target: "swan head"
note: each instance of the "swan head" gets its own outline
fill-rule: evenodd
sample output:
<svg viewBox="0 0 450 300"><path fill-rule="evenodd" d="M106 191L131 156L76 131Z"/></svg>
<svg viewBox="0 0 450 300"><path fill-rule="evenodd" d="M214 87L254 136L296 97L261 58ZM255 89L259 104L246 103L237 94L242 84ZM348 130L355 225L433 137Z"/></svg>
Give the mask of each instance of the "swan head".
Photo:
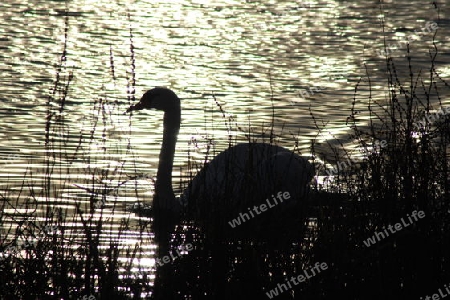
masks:
<svg viewBox="0 0 450 300"><path fill-rule="evenodd" d="M165 112L173 110L180 109L180 100L176 94L171 90L167 88L161 87L156 87L152 89L144 93L144 94L138 103L129 107L126 112L127 113L138 110L147 109L153 109L160 110Z"/></svg>

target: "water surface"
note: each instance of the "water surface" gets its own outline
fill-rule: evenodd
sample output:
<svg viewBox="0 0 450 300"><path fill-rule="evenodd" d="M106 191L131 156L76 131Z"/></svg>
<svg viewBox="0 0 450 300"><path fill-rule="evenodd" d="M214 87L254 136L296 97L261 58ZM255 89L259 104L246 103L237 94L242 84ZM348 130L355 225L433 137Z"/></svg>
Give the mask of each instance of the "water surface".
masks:
<svg viewBox="0 0 450 300"><path fill-rule="evenodd" d="M424 28L428 21L438 22L436 10L427 1L386 3L381 11L376 1L119 1L36 1L15 0L0 4L0 35L2 84L0 129L2 153L0 190L4 198L2 229L6 230L28 215L39 221L50 201L53 207L74 218L68 225L82 232L80 223L74 214L75 202L87 205L95 188L101 189L127 182L107 195L103 217L111 223L110 230L103 231L104 241L113 240L124 246L136 244L142 236L132 229L118 237L118 223L123 220L137 222L139 218L125 210L126 205L138 201L151 202L162 134L162 114L155 112L142 112L131 116L122 114L131 103L148 89L155 86L170 86L182 99L183 114L174 172L177 190L186 182L188 163L201 162L208 145L219 151L227 147L229 136L234 140L245 140L245 132L269 132L273 120L277 143L291 149L298 143L298 149L305 156L310 155L309 146L317 131L311 119L309 109L325 124L323 135L317 139L322 142L347 135L350 131L345 121L350 112L356 83L362 77L357 96L356 109L361 111L361 126L367 125L368 84L365 67L371 79L373 100L383 103L386 98L387 85L385 60L377 54L384 48L380 18L384 18L387 43L403 39ZM440 52L436 69L443 79L450 77L448 5L442 4L440 14L439 30L435 38ZM433 32L410 44L413 70L427 72ZM393 52L401 78L408 83L408 70L405 47ZM153 266L151 243L141 248L147 257L135 265ZM32 210L25 207L31 191L33 185L37 205ZM50 192L44 189L50 166L52 179ZM450 104L443 90L442 103ZM224 110L223 117L214 97ZM46 139L46 123L50 129ZM145 238L152 239L150 231Z"/></svg>

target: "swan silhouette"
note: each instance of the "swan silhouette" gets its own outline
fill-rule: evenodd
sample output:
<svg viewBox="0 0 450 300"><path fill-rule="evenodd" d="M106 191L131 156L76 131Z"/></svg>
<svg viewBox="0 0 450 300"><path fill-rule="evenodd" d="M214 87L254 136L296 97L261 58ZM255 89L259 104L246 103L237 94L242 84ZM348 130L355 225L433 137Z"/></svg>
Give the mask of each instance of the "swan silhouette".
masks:
<svg viewBox="0 0 450 300"><path fill-rule="evenodd" d="M213 238L204 246L210 251L210 260L212 281L220 283L219 285L214 284L214 293L223 294L224 284L227 280L227 253L221 242L229 238L241 237L266 241L278 245L277 239L281 237L281 241L289 241L291 232L298 231L304 224L302 216L304 210L295 203L301 203L308 189L308 184L314 173L314 168L306 159L282 147L263 143L248 143L235 145L217 155L197 173L180 198L175 197L172 185L172 171L177 139L181 122L181 114L180 99L171 89L157 87L146 92L138 103L128 108L126 113L145 109L156 109L164 112L163 125L163 140L160 153L152 208L147 213L153 217L152 227L158 247L157 256L162 257L169 253L171 236L182 214L193 219L208 237ZM173 264L167 264L157 267L154 295L156 299L173 299L174 288L172 280L177 272ZM233 229L226 224L239 217L251 214L251 208L279 195L280 191L284 194L288 192L292 200L284 202L276 208L271 208L260 215L255 216L256 222L250 221L239 226L240 230ZM301 223L285 223L279 228L280 221L289 220L289 215Z"/></svg>
<svg viewBox="0 0 450 300"><path fill-rule="evenodd" d="M169 88L157 87L146 92L137 104L133 105L127 109L126 113L144 109L156 109L164 112L163 125L163 139L159 159L152 210L155 217L159 214L164 213L166 219L176 219L182 211L186 209L197 216L211 219L220 216L225 223L231 219L237 217L240 212L249 212L248 208L270 199L279 192L289 192L291 199L300 199L305 196L308 189L308 185L314 174L314 169L307 159L298 155L287 149L274 145L263 143L244 143L233 146L222 152L212 159L191 181L181 197L176 198L172 186L172 170L177 138L181 122L181 110L179 97Z"/></svg>

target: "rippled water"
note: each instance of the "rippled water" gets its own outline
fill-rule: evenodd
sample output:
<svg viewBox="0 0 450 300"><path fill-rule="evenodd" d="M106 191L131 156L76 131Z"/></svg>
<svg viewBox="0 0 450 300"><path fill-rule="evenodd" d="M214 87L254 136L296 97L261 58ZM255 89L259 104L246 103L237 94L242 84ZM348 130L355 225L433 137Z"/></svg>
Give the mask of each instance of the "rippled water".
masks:
<svg viewBox="0 0 450 300"><path fill-rule="evenodd" d="M356 83L365 74L364 63L371 78L373 100L382 101L386 95L385 61L377 55L383 44L379 18L384 16L387 42L404 38L425 27L426 21L437 21L437 14L430 2L386 1L383 15L376 1L116 1L36 1L15 0L0 4L0 34L2 86L0 116L2 156L0 190L4 198L4 229L14 225L19 215L43 212L46 201L55 201L54 206L73 214L75 200L87 205L93 189L116 185L131 176L142 176L121 186L119 195L108 197L103 218L120 221L126 219L137 220L136 215L125 212L125 204L141 200L150 203L153 183L149 178L155 176L162 131L161 114L153 112L140 113L132 116L122 115L132 100L153 86L167 86L175 90L182 99L183 116L176 156L176 181L185 175L180 169L188 164L188 148L191 159L201 161L209 139L213 137L215 148L220 149L227 147L229 133L241 140L246 134L238 130L227 131L227 122L231 116L233 129L240 127L247 132L250 124L254 132L268 131L274 107L274 123L278 143L293 149L297 137L302 154L309 155L309 142L317 133L309 114L309 109L326 124L322 141L344 135L350 131L344 120L349 115ZM440 14L440 27L436 38L440 52L437 68L443 79L450 77L448 5L442 4ZM428 33L419 41L411 42L413 67L417 70L428 66L432 34ZM357 109L365 110L367 104L368 88L367 79L363 79L358 92ZM404 48L393 53L398 59L398 70L401 75L408 75ZM50 194L41 193L48 166L54 162ZM54 90L54 83L59 75L60 89L70 79L63 112L59 111L63 90ZM23 205L30 193L30 185L35 187L37 206L30 210ZM138 234L131 230L119 238L123 245L136 243ZM104 232L105 239L117 239L117 225L111 225L111 229ZM46 152L46 124L50 115L51 124L47 146L53 153ZM214 101L213 94L226 113L225 119ZM147 259L138 263L152 266L153 260ZM109 173L110 182L104 182L106 169ZM65 40L68 47L61 63ZM72 226L82 227L75 217ZM92 186L93 178L98 179L98 186ZM442 101L450 103L443 94ZM132 193L137 186L139 194ZM153 245L146 248L151 253ZM135 61L132 67L132 53Z"/></svg>

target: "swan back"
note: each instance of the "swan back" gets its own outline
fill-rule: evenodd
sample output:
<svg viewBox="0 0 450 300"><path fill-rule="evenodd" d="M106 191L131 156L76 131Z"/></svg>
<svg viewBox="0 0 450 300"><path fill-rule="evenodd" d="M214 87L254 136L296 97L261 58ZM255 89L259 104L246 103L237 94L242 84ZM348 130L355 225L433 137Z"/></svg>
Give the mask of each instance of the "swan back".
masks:
<svg viewBox="0 0 450 300"><path fill-rule="evenodd" d="M218 155L206 165L193 179L181 198L182 206L188 206L188 211L199 219L208 219L212 216L223 218L225 222L235 217L241 212L247 212L248 208L264 203L273 196L280 192L289 192L292 200L288 201L267 213L254 219L260 220L285 215L282 211L290 210L302 205L309 189L309 183L314 175L314 167L307 159L279 146L261 143L238 144L226 150Z"/></svg>

